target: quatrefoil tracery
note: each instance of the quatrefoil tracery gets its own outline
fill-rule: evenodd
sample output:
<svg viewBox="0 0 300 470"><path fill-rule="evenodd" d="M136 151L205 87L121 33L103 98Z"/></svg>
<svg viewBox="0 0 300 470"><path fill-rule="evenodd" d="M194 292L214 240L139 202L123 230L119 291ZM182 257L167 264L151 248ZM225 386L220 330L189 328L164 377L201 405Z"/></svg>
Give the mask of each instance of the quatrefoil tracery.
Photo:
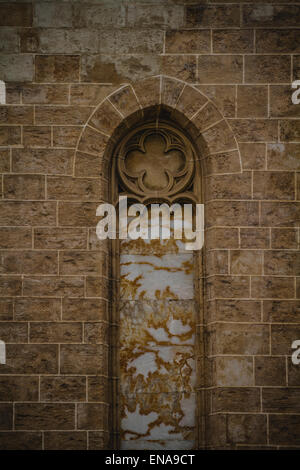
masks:
<svg viewBox="0 0 300 470"><path fill-rule="evenodd" d="M127 191L143 197L148 196L172 196L185 190L190 182L193 175L194 163L194 153L191 145L188 139L180 132L167 125L163 125L158 128L153 124L148 124L132 132L124 138L119 147L116 156L118 160L118 170L121 180Z"/></svg>

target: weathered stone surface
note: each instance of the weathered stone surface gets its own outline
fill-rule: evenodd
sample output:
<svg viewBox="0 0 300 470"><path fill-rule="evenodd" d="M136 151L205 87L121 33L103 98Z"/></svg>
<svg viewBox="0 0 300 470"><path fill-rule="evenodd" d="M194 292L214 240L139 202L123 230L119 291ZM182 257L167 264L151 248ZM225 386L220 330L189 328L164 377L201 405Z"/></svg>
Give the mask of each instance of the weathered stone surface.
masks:
<svg viewBox="0 0 300 470"><path fill-rule="evenodd" d="M6 343L26 343L28 338L28 326L26 323L16 322L1 322L0 325L0 336L2 340Z"/></svg>
<svg viewBox="0 0 300 470"><path fill-rule="evenodd" d="M262 399L263 411L274 413L278 412L280 413L284 412L289 413L295 413L299 412L300 403L299 402L299 395L300 391L299 389L285 388L268 389L264 388L262 392Z"/></svg>
<svg viewBox="0 0 300 470"><path fill-rule="evenodd" d="M179 79L192 83L196 83L196 75L197 71L196 62L196 56L191 55L165 55L161 57L161 71L166 75L174 76Z"/></svg>
<svg viewBox="0 0 300 470"><path fill-rule="evenodd" d="M243 67L242 55L202 55L198 57L198 79L200 83L207 84L219 84L217 83L223 84L242 83ZM222 73L219 71L222 70Z"/></svg>
<svg viewBox="0 0 300 470"><path fill-rule="evenodd" d="M256 32L256 49L257 53L300 53L299 31L295 29L282 29L276 30L258 29Z"/></svg>
<svg viewBox="0 0 300 470"><path fill-rule="evenodd" d="M159 54L163 52L164 34L162 30L156 29L145 30L145 29L138 30L132 29L115 29L111 30L101 30L99 36L99 52L103 54Z"/></svg>
<svg viewBox="0 0 300 470"><path fill-rule="evenodd" d="M250 279L246 276L213 276L209 279L208 284L210 298L249 298L250 284Z"/></svg>
<svg viewBox="0 0 300 470"><path fill-rule="evenodd" d="M53 276L49 277L44 276L42 277L31 277L25 278L24 283L24 295L59 297L64 297L68 296L75 297L83 297L84 289L84 282L83 278L77 277L57 277Z"/></svg>
<svg viewBox="0 0 300 470"><path fill-rule="evenodd" d="M51 323L45 322L35 322L31 324L29 339L31 343L82 343L82 327L80 323L76 323L66 322L68 323L56 322Z"/></svg>
<svg viewBox="0 0 300 470"><path fill-rule="evenodd" d="M236 94L235 85L224 85L218 84L220 85L198 85L197 87L209 98L213 101L219 111L226 117L235 117L235 108Z"/></svg>
<svg viewBox="0 0 300 470"><path fill-rule="evenodd" d="M75 82L79 81L80 63L80 56L64 55L35 55L35 78L37 82Z"/></svg>
<svg viewBox="0 0 300 470"><path fill-rule="evenodd" d="M99 178L74 178L66 176L47 176L47 199L66 200L78 200L82 201L89 200L91 201L96 200L96 201L101 199L101 182Z"/></svg>
<svg viewBox="0 0 300 470"><path fill-rule="evenodd" d="M26 147L49 147L51 144L51 128L48 126L23 126L23 145Z"/></svg>
<svg viewBox="0 0 300 470"><path fill-rule="evenodd" d="M19 52L19 38L17 32L13 30L10 28L6 28L2 27L0 33L0 52L3 53L14 53Z"/></svg>
<svg viewBox="0 0 300 470"><path fill-rule="evenodd" d="M290 75L291 65L289 56L279 55L245 55L245 81L248 83L270 83L275 81L277 83L284 83L290 81Z"/></svg>
<svg viewBox="0 0 300 470"><path fill-rule="evenodd" d="M77 27L85 27L89 28L105 26L125 26L125 6L117 3L115 4L106 4L102 5L94 4L87 4L84 9L79 3L74 6L74 25Z"/></svg>
<svg viewBox="0 0 300 470"><path fill-rule="evenodd" d="M27 430L37 430L41 429L46 430L63 430L74 429L75 425L75 405L69 404L43 404L36 403L34 404L15 404L15 428L18 430L26 429Z"/></svg>
<svg viewBox="0 0 300 470"><path fill-rule="evenodd" d="M38 400L38 377L22 376L0 376L0 397L1 401L15 401L13 402L22 401L33 402Z"/></svg>
<svg viewBox="0 0 300 470"><path fill-rule="evenodd" d="M234 173L239 173L241 169L240 159L239 155L237 151L233 150L233 151L219 153L210 155L205 159L204 163L204 167L207 175L214 174L225 174L231 171L236 172Z"/></svg>
<svg viewBox="0 0 300 470"><path fill-rule="evenodd" d="M53 226L56 222L56 212L55 203L51 202L29 201L20 202L18 201L7 201L0 203L0 216L1 224L5 226L9 225L15 226L38 225Z"/></svg>
<svg viewBox="0 0 300 470"><path fill-rule="evenodd" d="M260 321L261 317L261 304L259 301L247 300L222 300L209 301L209 320L213 322L214 321L242 322L256 322Z"/></svg>
<svg viewBox="0 0 300 470"><path fill-rule="evenodd" d="M97 53L99 49L98 42L98 35L97 31L86 29L78 29L74 30L70 29L59 29L53 28L49 29L41 29L39 36L39 43L38 52L44 54L70 54L93 53Z"/></svg>
<svg viewBox="0 0 300 470"><path fill-rule="evenodd" d="M107 375L108 367L108 350L107 346L90 344L88 345L61 345L61 354L60 358L61 364L61 373L66 374L82 374L93 375L102 374Z"/></svg>
<svg viewBox="0 0 300 470"><path fill-rule="evenodd" d="M10 124L33 124L33 108L28 106L29 107L19 106L7 106L3 105L5 106L0 106L0 123L5 125Z"/></svg>
<svg viewBox="0 0 300 470"><path fill-rule="evenodd" d="M105 100L96 111L92 116L89 122L89 124L93 127L106 134L111 135L114 130L120 123L122 119L121 115L114 107L109 100Z"/></svg>
<svg viewBox="0 0 300 470"><path fill-rule="evenodd" d="M220 356L215 358L216 375L217 385L221 387L227 387L225 386L235 387L254 386L253 373L253 361L251 357Z"/></svg>
<svg viewBox="0 0 300 470"><path fill-rule="evenodd" d="M70 377L66 376L56 376L52 377L42 377L40 386L41 400L48 402L70 402L85 401L86 395L86 381L85 377L78 377L74 376Z"/></svg>
<svg viewBox="0 0 300 470"><path fill-rule="evenodd" d="M273 117L296 117L294 118L300 117L299 107L292 102L291 97L291 89L290 85L275 85L270 87L270 116Z"/></svg>
<svg viewBox="0 0 300 470"><path fill-rule="evenodd" d="M25 104L68 104L68 86L60 84L56 85L50 84L25 84L22 88L22 99ZM41 124L38 121L37 124Z"/></svg>
<svg viewBox="0 0 300 470"><path fill-rule="evenodd" d="M286 362L284 357L280 357L257 356L255 359L255 385L262 386L279 386L286 385Z"/></svg>
<svg viewBox="0 0 300 470"><path fill-rule="evenodd" d="M236 142L232 133L231 133L227 123L224 119L208 129L202 132L202 137L209 149L209 153L216 153L223 152L236 149Z"/></svg>
<svg viewBox="0 0 300 470"><path fill-rule="evenodd" d="M297 237L297 229L287 229L279 229L273 228L271 234L271 244L272 248L277 249L297 249L299 244Z"/></svg>
<svg viewBox="0 0 300 470"><path fill-rule="evenodd" d="M108 305L105 300L93 298L94 299L84 299L64 298L62 306L63 311L62 316L63 320L71 321L104 321L108 319Z"/></svg>
<svg viewBox="0 0 300 470"><path fill-rule="evenodd" d="M262 274L263 260L261 251L253 250L232 250L230 254L230 268L231 274L255 274L257 275Z"/></svg>
<svg viewBox="0 0 300 470"><path fill-rule="evenodd" d="M35 116L36 122L39 122L41 124L46 124L63 125L67 121L69 125L81 125L85 124L88 118L92 111L91 107L63 106L36 106L35 112Z"/></svg>
<svg viewBox="0 0 300 470"><path fill-rule="evenodd" d="M207 201L213 199L251 199L251 176L250 172L245 172L241 174L231 175L210 176L207 182Z"/></svg>
<svg viewBox="0 0 300 470"><path fill-rule="evenodd" d="M0 320L3 321L8 321L13 320L13 310L14 306L13 303L13 299L7 298L8 299L2 298L4 299L0 299Z"/></svg>
<svg viewBox="0 0 300 470"><path fill-rule="evenodd" d="M4 432L0 432L0 443L1 449L6 450L42 450L42 432L31 432L27 431L23 432L19 431L9 432L2 431Z"/></svg>
<svg viewBox="0 0 300 470"><path fill-rule="evenodd" d="M2 26L23 26L27 27L32 26L33 14L33 7L31 3L19 3L5 2L0 4L0 19L1 17L0 24Z"/></svg>
<svg viewBox="0 0 300 470"><path fill-rule="evenodd" d="M89 450L104 450L109 448L109 443L110 435L108 432L100 431L99 432L95 431L90 431L89 434Z"/></svg>
<svg viewBox="0 0 300 470"><path fill-rule="evenodd" d="M20 146L21 142L21 130L20 126L2 126L4 127L0 127L0 145L15 146ZM9 171L9 168L6 169Z"/></svg>
<svg viewBox="0 0 300 470"><path fill-rule="evenodd" d="M241 86L243 85L237 87L237 117L247 118L258 117L267 117L268 111L268 88L265 86Z"/></svg>
<svg viewBox="0 0 300 470"><path fill-rule="evenodd" d="M243 169L256 170L265 169L266 165L266 145L262 143L239 143L239 147L241 154L242 163Z"/></svg>
<svg viewBox="0 0 300 470"><path fill-rule="evenodd" d="M92 401L101 402L108 402L109 400L109 396L108 381L107 377L101 376L89 376L88 379L88 398L89 402L94 402Z"/></svg>
<svg viewBox="0 0 300 470"><path fill-rule="evenodd" d="M107 429L108 423L108 405L101 403L97 404L91 403L79 403L77 407L77 417L78 429L89 429L93 430L97 429L101 430L103 429Z"/></svg>
<svg viewBox="0 0 300 470"><path fill-rule="evenodd" d="M34 247L38 249L85 249L87 245L87 231L83 228L49 228L39 227L34 230Z"/></svg>
<svg viewBox="0 0 300 470"><path fill-rule="evenodd" d="M168 30L166 34L165 53L206 53L210 52L210 30L199 30L195 31L191 30Z"/></svg>
<svg viewBox="0 0 300 470"><path fill-rule="evenodd" d="M128 23L129 27L141 27L145 26L158 27L156 26L162 27L177 28L183 26L184 18L184 9L183 5L173 5L172 7L168 6L160 5L156 5L154 9L151 5L128 5Z"/></svg>
<svg viewBox="0 0 300 470"><path fill-rule="evenodd" d="M229 415L227 424L228 430L228 437L229 441L236 443L256 443L263 444L267 443L267 437L266 433L267 427L267 419L265 415L258 414L254 415L248 414L243 415L235 414L233 415Z"/></svg>
<svg viewBox="0 0 300 470"><path fill-rule="evenodd" d="M68 4L46 3L36 3L34 11L34 16L33 25L37 27L72 27L73 22L72 13L72 5Z"/></svg>
<svg viewBox="0 0 300 470"><path fill-rule="evenodd" d="M21 321L59 321L61 318L61 303L60 299L50 298L45 299L41 298L17 298L14 305L15 313L16 320Z"/></svg>
<svg viewBox="0 0 300 470"><path fill-rule="evenodd" d="M300 445L300 435L299 431L300 427L300 419L299 415L287 414L288 415L276 414L270 414L270 442L274 444L279 444L291 446L292 445Z"/></svg>
<svg viewBox="0 0 300 470"><path fill-rule="evenodd" d="M36 173L69 175L72 174L74 153L70 150L64 149L53 149L14 149L12 157L12 170L17 173L26 173L24 172Z"/></svg>
<svg viewBox="0 0 300 470"><path fill-rule="evenodd" d="M262 142L269 141L273 142L278 140L278 122L274 120L262 119L257 120L253 119L230 119L229 122L232 127L234 133L239 142Z"/></svg>
<svg viewBox="0 0 300 470"><path fill-rule="evenodd" d="M176 105L176 109L180 111L185 113L186 117L191 119L195 114L197 112L203 107L207 100L203 95L194 88L186 86L183 91L180 95Z"/></svg>
<svg viewBox="0 0 300 470"><path fill-rule="evenodd" d="M20 296L22 291L22 282L21 277L15 276L11 276L7 277L1 276L0 279L0 297L15 296Z"/></svg>
<svg viewBox="0 0 300 470"><path fill-rule="evenodd" d="M58 212L59 221L59 225L80 227L83 226L94 226L98 223L99 219L96 215L96 210L98 206L98 203L90 202L60 202Z"/></svg>
<svg viewBox="0 0 300 470"><path fill-rule="evenodd" d="M280 122L280 140L284 142L287 141L287 142L291 141L298 142L300 139L300 127L299 120L283 120L281 121Z"/></svg>
<svg viewBox="0 0 300 470"><path fill-rule="evenodd" d="M40 344L36 345L24 344L8 344L6 347L6 365L1 365L0 375L13 374L54 374L58 372L58 350L57 345L46 345Z"/></svg>
<svg viewBox="0 0 300 470"><path fill-rule="evenodd" d="M250 388L246 387L244 388L221 388L213 390L212 397L212 412L255 412L260 411L260 394L258 388Z"/></svg>
<svg viewBox="0 0 300 470"><path fill-rule="evenodd" d="M8 149L0 149L0 169L1 173L11 172L10 171L10 150ZM4 134L5 136L5 131ZM5 138L6 140L6 137Z"/></svg>
<svg viewBox="0 0 300 470"><path fill-rule="evenodd" d="M224 226L235 226L239 225L246 226L254 226L258 225L258 203L251 201L212 201L207 204L207 209L206 218L208 227L217 225Z"/></svg>
<svg viewBox="0 0 300 470"><path fill-rule="evenodd" d="M127 54L122 56L102 55L87 55L82 55L81 64L81 80L85 82L89 82L109 84L113 83L117 84L137 81L147 77L159 74L160 70L160 56L149 54L137 54L131 55ZM193 60L193 69L195 69L195 64Z"/></svg>
<svg viewBox="0 0 300 470"><path fill-rule="evenodd" d="M79 138L82 131L82 127L78 126L53 126L53 146L56 147L71 148L75 148L77 144Z"/></svg>
<svg viewBox="0 0 300 470"><path fill-rule="evenodd" d="M247 26L269 27L273 28L278 27L285 27L294 26L298 25L298 19L300 10L298 5L278 5L259 4L255 5L248 5L244 6L243 11L243 24Z"/></svg>
<svg viewBox="0 0 300 470"><path fill-rule="evenodd" d="M32 200L41 200L45 199L45 180L44 176L38 175L5 175L4 180L4 189L3 194L5 199Z"/></svg>
<svg viewBox="0 0 300 470"><path fill-rule="evenodd" d="M217 344L214 344L213 349L214 354L241 354L248 355L267 354L269 351L269 330L266 325L252 324L250 329L248 324L227 324L224 323L216 325Z"/></svg>
<svg viewBox="0 0 300 470"><path fill-rule="evenodd" d="M264 270L265 274L277 275L288 275L286 276L295 275L299 275L300 271L300 262L299 253L296 252L276 250L277 251L270 251L265 252L264 261Z"/></svg>
<svg viewBox="0 0 300 470"><path fill-rule="evenodd" d="M74 432L68 431L51 431L44 433L44 446L45 450L77 450L87 450L87 432L75 431Z"/></svg>
<svg viewBox="0 0 300 470"><path fill-rule="evenodd" d="M297 226L300 216L300 204L293 202L266 202L261 203L261 225L265 226L280 227L290 227Z"/></svg>
<svg viewBox="0 0 300 470"><path fill-rule="evenodd" d="M295 292L294 282L293 278L285 277L266 276L264 277L252 277L251 282L251 293L253 298L272 298L276 299L285 298L294 298Z"/></svg>
<svg viewBox="0 0 300 470"><path fill-rule="evenodd" d="M65 251L61 253L60 262L60 273L64 275L78 275L82 274L89 275L107 275L107 255L105 252L101 252L95 251L96 252L69 251Z"/></svg>
<svg viewBox="0 0 300 470"><path fill-rule="evenodd" d="M239 53L250 53L254 51L254 35L252 30L243 29L245 30L213 30L213 34L212 38L213 44L213 52L216 53L232 53L230 54Z"/></svg>
<svg viewBox="0 0 300 470"><path fill-rule="evenodd" d="M240 228L240 240L241 248L252 248L256 249L263 248L270 248L270 236L269 229L259 228Z"/></svg>
<svg viewBox="0 0 300 470"><path fill-rule="evenodd" d="M32 55L28 54L24 55L12 54L6 54L0 56L0 69L1 79L5 81L13 81L32 82L34 75L34 66L33 59Z"/></svg>
<svg viewBox="0 0 300 470"><path fill-rule="evenodd" d="M253 188L253 199L272 199L295 200L295 180L294 173L290 172L282 172L260 171L254 173Z"/></svg>
<svg viewBox="0 0 300 470"><path fill-rule="evenodd" d="M213 27L217 28L232 27L240 27L240 20L239 9L237 5L220 5L216 6L210 5L192 5L186 7L186 25L189 27Z"/></svg>
<svg viewBox="0 0 300 470"><path fill-rule="evenodd" d="M109 331L108 324L106 323L100 322L102 323L85 323L84 328L84 341L85 343L102 344L109 344Z"/></svg>
<svg viewBox="0 0 300 470"><path fill-rule="evenodd" d="M13 406L12 404L0 403L0 430L12 430L13 426Z"/></svg>

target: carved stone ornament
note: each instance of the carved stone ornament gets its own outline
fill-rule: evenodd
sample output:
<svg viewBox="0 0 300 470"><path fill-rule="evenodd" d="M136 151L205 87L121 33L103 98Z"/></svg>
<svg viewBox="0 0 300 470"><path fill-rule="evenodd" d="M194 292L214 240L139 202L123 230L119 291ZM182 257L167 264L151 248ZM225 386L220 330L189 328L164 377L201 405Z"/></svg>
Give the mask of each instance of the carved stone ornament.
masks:
<svg viewBox="0 0 300 470"><path fill-rule="evenodd" d="M187 189L193 178L195 155L192 145L186 136L176 129L166 124L160 124L158 129L155 123L151 123L140 127L129 133L121 142L116 151L117 166L120 180L124 190L143 199L146 197L170 197L183 192Z"/></svg>

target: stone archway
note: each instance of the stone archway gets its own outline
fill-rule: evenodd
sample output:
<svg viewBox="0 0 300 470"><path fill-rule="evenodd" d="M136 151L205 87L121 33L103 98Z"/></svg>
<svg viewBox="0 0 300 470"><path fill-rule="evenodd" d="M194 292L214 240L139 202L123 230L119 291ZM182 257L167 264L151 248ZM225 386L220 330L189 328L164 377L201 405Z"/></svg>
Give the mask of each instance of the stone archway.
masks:
<svg viewBox="0 0 300 470"><path fill-rule="evenodd" d="M198 153L205 182L204 201L207 205L206 224L207 232L211 238L215 237L214 230L219 224L218 215L226 210L226 201L219 201L218 191L225 191L228 184L228 176L238 176L242 170L240 154L234 134L226 120L211 101L195 87L173 78L164 76L156 76L131 85L124 85L110 93L103 101L99 103L85 125L77 144L74 162L74 176L101 177L103 182L101 196L102 201L109 202L109 171L111 163L110 158L113 148L121 135L141 121L158 119L166 117L175 121L190 134L199 149ZM204 290L203 317L198 327L203 348L198 359L202 364L203 378L201 380L199 425L202 429L202 438L198 445L201 449L209 444L209 437L205 437L206 421L205 405L206 397L206 387L216 383L216 370L203 362L212 349L210 332L204 337L204 330L210 325L206 317L212 318L214 291L218 281L216 263L205 248L205 267L198 275L203 280ZM104 299L111 298L109 282L102 285ZM116 416L112 427L115 432L118 426ZM112 385L112 395L116 395L115 385ZM112 437L112 446L115 447L116 440ZM109 356L107 362L105 370L109 369ZM111 430L107 423L107 432Z"/></svg>

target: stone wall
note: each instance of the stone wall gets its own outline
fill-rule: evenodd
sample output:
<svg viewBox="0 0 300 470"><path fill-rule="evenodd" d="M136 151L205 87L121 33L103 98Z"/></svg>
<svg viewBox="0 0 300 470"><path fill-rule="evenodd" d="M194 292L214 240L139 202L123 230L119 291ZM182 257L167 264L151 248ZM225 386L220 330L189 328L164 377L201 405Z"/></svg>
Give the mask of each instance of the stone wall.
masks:
<svg viewBox="0 0 300 470"><path fill-rule="evenodd" d="M300 5L295 2L204 3L191 0L99 0L48 2L0 2L0 78L6 82L8 104L0 106L0 160L2 192L0 207L0 337L7 345L7 364L0 367L0 449L106 449L109 445L109 300L110 259L106 244L100 243L95 236L96 208L101 201L107 200L109 187L107 149L117 127L142 119L145 107L162 104L178 111L187 130L193 125L195 139L204 140L207 153L201 154L207 225L204 280L204 323L199 324L205 343L205 377L201 388L205 396L205 446L212 448L273 448L300 447L300 365L292 365L292 341L300 338L299 225L300 169L300 106L291 103L291 81L300 78Z"/></svg>

